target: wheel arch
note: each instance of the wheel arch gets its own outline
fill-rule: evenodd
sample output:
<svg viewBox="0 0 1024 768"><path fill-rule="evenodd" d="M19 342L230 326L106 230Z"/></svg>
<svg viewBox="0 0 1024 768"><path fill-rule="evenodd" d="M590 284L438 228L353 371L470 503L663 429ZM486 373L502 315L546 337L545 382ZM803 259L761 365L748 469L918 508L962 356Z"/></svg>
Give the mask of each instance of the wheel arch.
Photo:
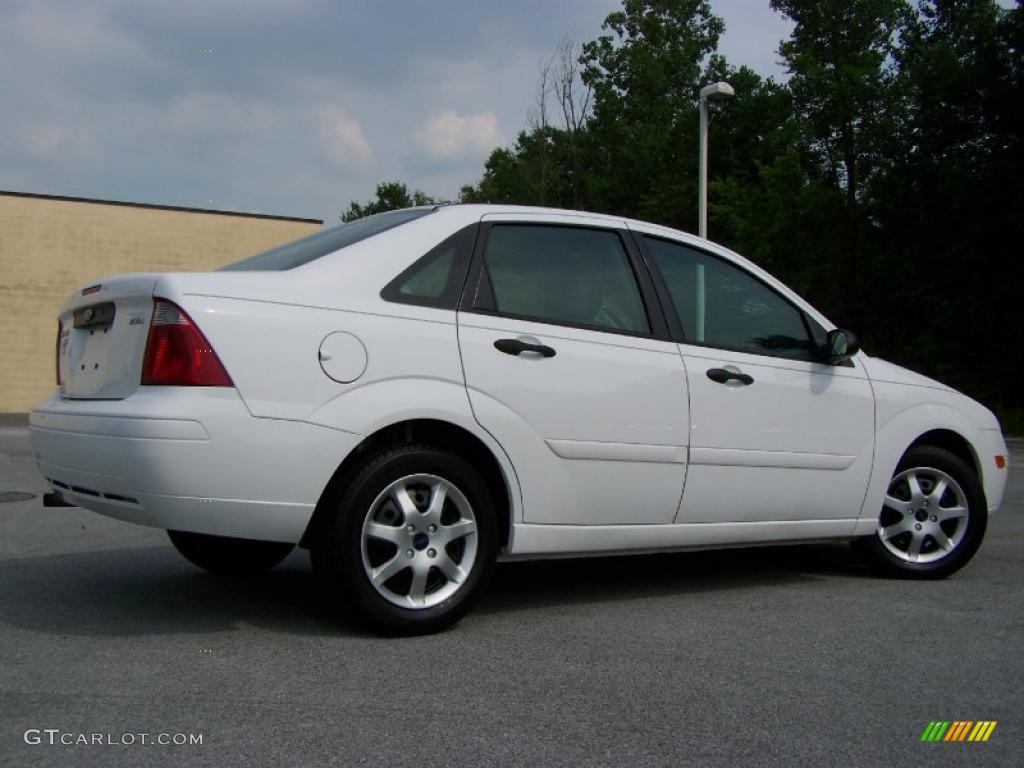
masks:
<svg viewBox="0 0 1024 768"><path fill-rule="evenodd" d="M346 482L368 458L385 449L406 444L424 443L450 449L470 460L480 473L492 494L496 505L501 547L508 547L511 541L514 511L517 507L514 494L518 492L518 486L512 469L500 460L495 450L482 438L465 427L447 420L435 418L409 418L382 426L364 438L341 462L319 498L299 545L308 549L320 526L325 519L332 504L336 502Z"/></svg>
<svg viewBox="0 0 1024 768"><path fill-rule="evenodd" d="M923 445L934 445L945 449L963 459L976 474L984 489L986 477L977 449L979 427L957 409L945 405L930 403L907 408L878 427L872 474L856 530L857 536L872 533L890 479L898 463L910 449Z"/></svg>
<svg viewBox="0 0 1024 768"><path fill-rule="evenodd" d="M926 445L942 448L962 459L974 472L980 482L983 478L979 459L975 447L963 435L956 431L948 428L931 429L922 434L908 446L903 455L915 448Z"/></svg>

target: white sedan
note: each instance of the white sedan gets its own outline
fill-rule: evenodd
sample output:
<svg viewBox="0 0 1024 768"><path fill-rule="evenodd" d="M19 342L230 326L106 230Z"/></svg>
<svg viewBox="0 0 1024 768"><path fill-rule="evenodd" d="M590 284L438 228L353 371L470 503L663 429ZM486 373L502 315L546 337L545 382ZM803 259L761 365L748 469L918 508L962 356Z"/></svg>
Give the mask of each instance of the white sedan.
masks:
<svg viewBox="0 0 1024 768"><path fill-rule="evenodd" d="M734 252L678 231L618 217L510 206L455 205L394 211L335 227L209 273L137 274L102 279L71 294L61 312L57 344L58 390L31 412L31 434L39 468L54 490L49 502L74 504L126 521L164 528L185 558L210 571L237 575L274 567L297 545L311 550L314 570L331 596L384 632L432 632L458 620L484 590L496 560L834 540L852 540L883 571L898 576L943 577L962 567L976 552L1006 484L1007 448L992 412L940 383L865 354L851 333L838 328L784 285Z"/></svg>

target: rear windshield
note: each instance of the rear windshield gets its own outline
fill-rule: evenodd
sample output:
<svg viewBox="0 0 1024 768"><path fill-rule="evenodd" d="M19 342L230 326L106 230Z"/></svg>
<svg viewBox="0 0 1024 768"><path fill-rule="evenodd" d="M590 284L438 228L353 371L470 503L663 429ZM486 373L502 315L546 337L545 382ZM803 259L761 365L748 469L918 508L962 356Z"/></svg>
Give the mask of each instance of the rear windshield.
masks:
<svg viewBox="0 0 1024 768"><path fill-rule="evenodd" d="M308 263L336 251L428 214L434 209L425 207L389 211L346 223L282 245L223 267L218 271L273 271L288 270Z"/></svg>

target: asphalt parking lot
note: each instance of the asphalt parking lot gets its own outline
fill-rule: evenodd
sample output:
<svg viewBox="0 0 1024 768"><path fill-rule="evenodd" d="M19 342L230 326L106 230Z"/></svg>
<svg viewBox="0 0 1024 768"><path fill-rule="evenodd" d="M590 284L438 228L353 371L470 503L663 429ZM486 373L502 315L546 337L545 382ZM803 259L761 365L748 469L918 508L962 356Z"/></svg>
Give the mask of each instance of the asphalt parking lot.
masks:
<svg viewBox="0 0 1024 768"><path fill-rule="evenodd" d="M324 612L316 596L306 553L298 551L265 578L240 585L209 577L177 556L161 531L122 524L79 509L44 509L24 429L0 426L0 491L38 494L29 500L0 502L0 766L226 765L843 765L1024 765L1024 623L1024 473L1012 472L1007 498L974 562L950 580L932 583L881 580L864 571L844 544L501 565L489 594L470 616L448 633L424 638L377 639ZM998 720L987 743L921 743L921 734L931 720ZM202 744L86 744L59 744L100 733L107 741L180 734L202 735ZM1019 467L1024 451L1017 443L1011 459Z"/></svg>

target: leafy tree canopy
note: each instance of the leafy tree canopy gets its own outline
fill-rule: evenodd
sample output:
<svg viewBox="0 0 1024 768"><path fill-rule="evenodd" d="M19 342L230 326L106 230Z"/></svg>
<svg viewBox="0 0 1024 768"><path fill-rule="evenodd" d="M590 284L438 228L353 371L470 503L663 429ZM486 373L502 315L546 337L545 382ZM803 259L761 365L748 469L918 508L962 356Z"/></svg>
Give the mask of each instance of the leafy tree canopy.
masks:
<svg viewBox="0 0 1024 768"><path fill-rule="evenodd" d="M351 201L348 208L340 214L341 221L346 222L387 211L416 206L436 204L440 202L418 190L410 191L405 184L397 181L383 182L377 185L374 198L365 204L361 204L355 200Z"/></svg>

